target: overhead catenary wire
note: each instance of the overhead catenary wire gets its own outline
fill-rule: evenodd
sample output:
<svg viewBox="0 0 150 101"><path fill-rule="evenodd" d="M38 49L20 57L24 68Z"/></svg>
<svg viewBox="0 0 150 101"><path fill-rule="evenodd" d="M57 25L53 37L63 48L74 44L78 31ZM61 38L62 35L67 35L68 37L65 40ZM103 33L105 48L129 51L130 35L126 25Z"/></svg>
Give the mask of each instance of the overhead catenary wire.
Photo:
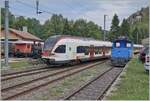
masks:
<svg viewBox="0 0 150 101"><path fill-rule="evenodd" d="M16 0L16 2L31 8L36 9L37 9L35 5L35 7L27 3L23 2L19 0ZM43 12L47 13L51 15L55 13L48 11L38 8L41 12ZM65 5L66 3L69 9L70 7L73 11L75 9L67 3L65 2ZM94 18L89 17L91 16L86 15L87 17L92 19ZM84 14L83 17L85 17Z"/></svg>
<svg viewBox="0 0 150 101"><path fill-rule="evenodd" d="M31 5L26 3L19 0L16 0L16 2L26 6L32 8L36 10L36 7L35 7ZM53 13L49 11L48 11L38 8L40 11L53 15L51 14L55 14Z"/></svg>
<svg viewBox="0 0 150 101"><path fill-rule="evenodd" d="M15 17L19 17L22 16L26 18L34 18L35 17L39 19L39 18L38 18L39 16L35 15L32 11L32 14L30 13L30 15L28 16L27 15L23 15L23 14L13 14ZM18 10L19 11L27 12L27 10L26 9L20 9L19 7L13 6L12 5L9 6L10 9ZM16 2L20 4L19 2L21 2L23 6L24 5L25 6L34 9L36 8L36 6L35 7L29 4L22 2L21 1L17 2L18 0L15 0L15 2ZM52 13L49 12L49 13L48 13L48 11L45 11L45 12L47 12L46 14L49 14L52 15ZM31 15L33 16L31 17ZM12 2L13 3L13 2ZM44 11L44 10L43 11Z"/></svg>
<svg viewBox="0 0 150 101"><path fill-rule="evenodd" d="M19 3L19 4L21 4L30 8L35 9L36 11L37 7L27 3L20 0L15 0L15 2ZM44 9L38 8L39 11L43 13L43 12L52 15L56 13L51 12L43 9ZM88 19L90 21L90 19L92 20L93 19L93 17L89 16L87 14L86 15L85 14L84 15L82 15L83 17L82 17L84 19L85 18L85 19ZM75 8L73 7L68 2L65 2L66 5L68 8L72 9L73 11L75 11ZM16 14L16 16L19 16L19 14ZM28 17L28 16L25 16L23 15L24 17ZM81 4L79 4L80 6ZM76 14L78 14L78 12ZM40 5L41 6L41 5ZM43 6L43 5L42 5ZM45 6L44 6L45 7ZM12 7L11 7L12 8ZM22 16L22 15L21 15ZM81 17L81 16L80 17Z"/></svg>

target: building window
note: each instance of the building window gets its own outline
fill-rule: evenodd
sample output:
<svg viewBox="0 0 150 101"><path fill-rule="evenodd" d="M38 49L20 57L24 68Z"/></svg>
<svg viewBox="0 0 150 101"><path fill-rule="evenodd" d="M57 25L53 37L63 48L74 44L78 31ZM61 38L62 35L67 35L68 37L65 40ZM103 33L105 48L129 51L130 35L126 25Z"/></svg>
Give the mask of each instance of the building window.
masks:
<svg viewBox="0 0 150 101"><path fill-rule="evenodd" d="M56 53L66 53L66 45L59 45L55 50Z"/></svg>

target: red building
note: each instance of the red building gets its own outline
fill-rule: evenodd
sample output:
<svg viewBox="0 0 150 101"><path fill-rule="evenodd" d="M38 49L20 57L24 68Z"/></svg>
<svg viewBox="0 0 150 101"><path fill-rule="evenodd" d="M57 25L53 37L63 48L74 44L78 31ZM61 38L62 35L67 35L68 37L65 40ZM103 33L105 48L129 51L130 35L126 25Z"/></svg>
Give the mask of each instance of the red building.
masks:
<svg viewBox="0 0 150 101"><path fill-rule="evenodd" d="M41 44L43 44L43 41L39 38L32 34L26 31L21 31L10 28L9 31L8 37L9 41L9 52L13 54L16 54L14 53L19 52L23 54L30 54L33 47L33 46ZM3 36L5 36L4 32L4 28L3 27L0 33L1 38L2 48L1 47L2 51L1 50L2 54L4 49L4 43L3 45L5 37Z"/></svg>

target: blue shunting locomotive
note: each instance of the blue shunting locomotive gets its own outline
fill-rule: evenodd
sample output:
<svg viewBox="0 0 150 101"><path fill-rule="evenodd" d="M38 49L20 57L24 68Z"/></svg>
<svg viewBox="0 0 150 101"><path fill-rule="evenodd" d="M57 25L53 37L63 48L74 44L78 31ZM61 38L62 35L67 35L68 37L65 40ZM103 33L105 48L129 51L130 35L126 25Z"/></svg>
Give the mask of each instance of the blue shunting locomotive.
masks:
<svg viewBox="0 0 150 101"><path fill-rule="evenodd" d="M132 58L133 50L133 43L127 39L125 38L120 38L116 40L115 40L112 45L111 56L111 62L113 66L125 66L128 61Z"/></svg>

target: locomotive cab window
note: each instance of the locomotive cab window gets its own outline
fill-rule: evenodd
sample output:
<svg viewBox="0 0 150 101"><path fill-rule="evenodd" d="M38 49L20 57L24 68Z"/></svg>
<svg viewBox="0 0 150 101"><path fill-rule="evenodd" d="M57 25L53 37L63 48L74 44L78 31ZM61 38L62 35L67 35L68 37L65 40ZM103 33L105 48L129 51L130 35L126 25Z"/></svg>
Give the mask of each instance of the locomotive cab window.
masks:
<svg viewBox="0 0 150 101"><path fill-rule="evenodd" d="M56 53L65 53L66 51L66 45L59 45L55 50Z"/></svg>
<svg viewBox="0 0 150 101"><path fill-rule="evenodd" d="M120 47L120 43L118 42L116 42L115 45L116 48Z"/></svg>
<svg viewBox="0 0 150 101"><path fill-rule="evenodd" d="M127 43L126 46L126 47L130 48L128 47L131 47L131 43Z"/></svg>

